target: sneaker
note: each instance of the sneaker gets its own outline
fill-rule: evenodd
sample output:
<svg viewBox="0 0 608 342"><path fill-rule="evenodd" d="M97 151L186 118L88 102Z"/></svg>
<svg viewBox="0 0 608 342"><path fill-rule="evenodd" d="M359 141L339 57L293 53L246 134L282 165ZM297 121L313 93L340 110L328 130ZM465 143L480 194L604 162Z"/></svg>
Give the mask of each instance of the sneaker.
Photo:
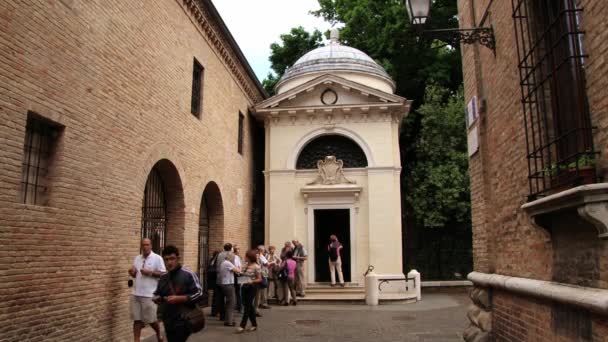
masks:
<svg viewBox="0 0 608 342"><path fill-rule="evenodd" d="M331 286L332 288L336 286L336 284L331 284Z"/></svg>
<svg viewBox="0 0 608 342"><path fill-rule="evenodd" d="M255 326L253 326L251 327L247 329L245 329L249 332L253 332L257 330L257 327Z"/></svg>
<svg viewBox="0 0 608 342"><path fill-rule="evenodd" d="M238 327L235 332L235 333L239 334L244 332L245 330L244 328L240 327Z"/></svg>
<svg viewBox="0 0 608 342"><path fill-rule="evenodd" d="M339 285L343 288L346 286L344 285L346 284L342 283Z"/></svg>

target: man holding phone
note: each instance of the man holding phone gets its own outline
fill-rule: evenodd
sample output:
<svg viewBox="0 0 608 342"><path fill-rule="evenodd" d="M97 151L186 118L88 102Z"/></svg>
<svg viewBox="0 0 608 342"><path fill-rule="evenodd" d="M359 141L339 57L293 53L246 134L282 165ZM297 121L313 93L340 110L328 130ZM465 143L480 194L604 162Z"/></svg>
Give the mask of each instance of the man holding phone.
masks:
<svg viewBox="0 0 608 342"><path fill-rule="evenodd" d="M134 342L140 342L141 331L148 323L155 331L159 342L163 341L157 317L157 306L152 300L160 276L166 272L165 265L161 256L155 254L152 250L152 244L150 239L144 238L141 242L141 248L142 254L135 257L132 267L128 271L129 275L135 279L132 295L130 299L130 308L132 320L134 321L133 326Z"/></svg>

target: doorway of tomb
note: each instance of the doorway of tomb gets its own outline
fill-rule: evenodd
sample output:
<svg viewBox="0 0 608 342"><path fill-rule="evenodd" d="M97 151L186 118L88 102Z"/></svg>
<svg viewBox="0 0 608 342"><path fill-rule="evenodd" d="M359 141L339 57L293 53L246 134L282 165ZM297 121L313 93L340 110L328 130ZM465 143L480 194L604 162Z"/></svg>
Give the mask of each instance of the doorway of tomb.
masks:
<svg viewBox="0 0 608 342"><path fill-rule="evenodd" d="M351 282L351 262L350 209L314 209L314 250L315 282L330 282L329 257L328 247L331 234L336 235L338 239L343 245L341 253L342 269L345 282ZM339 282L337 273L335 282Z"/></svg>

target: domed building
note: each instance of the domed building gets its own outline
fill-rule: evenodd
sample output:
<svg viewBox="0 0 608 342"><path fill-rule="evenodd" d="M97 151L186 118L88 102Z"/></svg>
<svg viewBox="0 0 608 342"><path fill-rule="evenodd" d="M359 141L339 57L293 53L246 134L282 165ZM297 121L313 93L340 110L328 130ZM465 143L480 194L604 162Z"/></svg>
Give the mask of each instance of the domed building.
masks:
<svg viewBox="0 0 608 342"><path fill-rule="evenodd" d="M412 297L412 292L406 292L402 267L402 243L400 185L401 166L398 139L400 121L410 110L410 101L394 94L395 84L386 71L364 52L338 43L338 30L333 30L328 45L309 52L296 61L286 72L275 87L278 94L254 106L254 115L265 123L265 242L270 245L283 246L284 242L298 239L308 250L308 259L305 263L306 284L317 289L330 281L328 247L330 235L336 235L344 246L341 258L344 277L352 293L352 287L362 289L365 281L364 274L370 264L381 278L394 280L383 285L380 298L405 299Z"/></svg>

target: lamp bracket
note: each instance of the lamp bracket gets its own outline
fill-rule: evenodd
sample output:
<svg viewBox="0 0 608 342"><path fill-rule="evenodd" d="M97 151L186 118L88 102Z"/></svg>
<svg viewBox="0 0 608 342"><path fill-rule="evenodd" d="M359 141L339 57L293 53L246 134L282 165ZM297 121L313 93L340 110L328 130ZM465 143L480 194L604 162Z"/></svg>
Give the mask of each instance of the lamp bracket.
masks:
<svg viewBox="0 0 608 342"><path fill-rule="evenodd" d="M476 28L460 29L449 29L429 30L423 31L423 35L428 38L441 40L452 45L457 45L461 43L466 44L471 44L478 43L490 49L495 53L496 46L494 33L492 27L474 27Z"/></svg>

